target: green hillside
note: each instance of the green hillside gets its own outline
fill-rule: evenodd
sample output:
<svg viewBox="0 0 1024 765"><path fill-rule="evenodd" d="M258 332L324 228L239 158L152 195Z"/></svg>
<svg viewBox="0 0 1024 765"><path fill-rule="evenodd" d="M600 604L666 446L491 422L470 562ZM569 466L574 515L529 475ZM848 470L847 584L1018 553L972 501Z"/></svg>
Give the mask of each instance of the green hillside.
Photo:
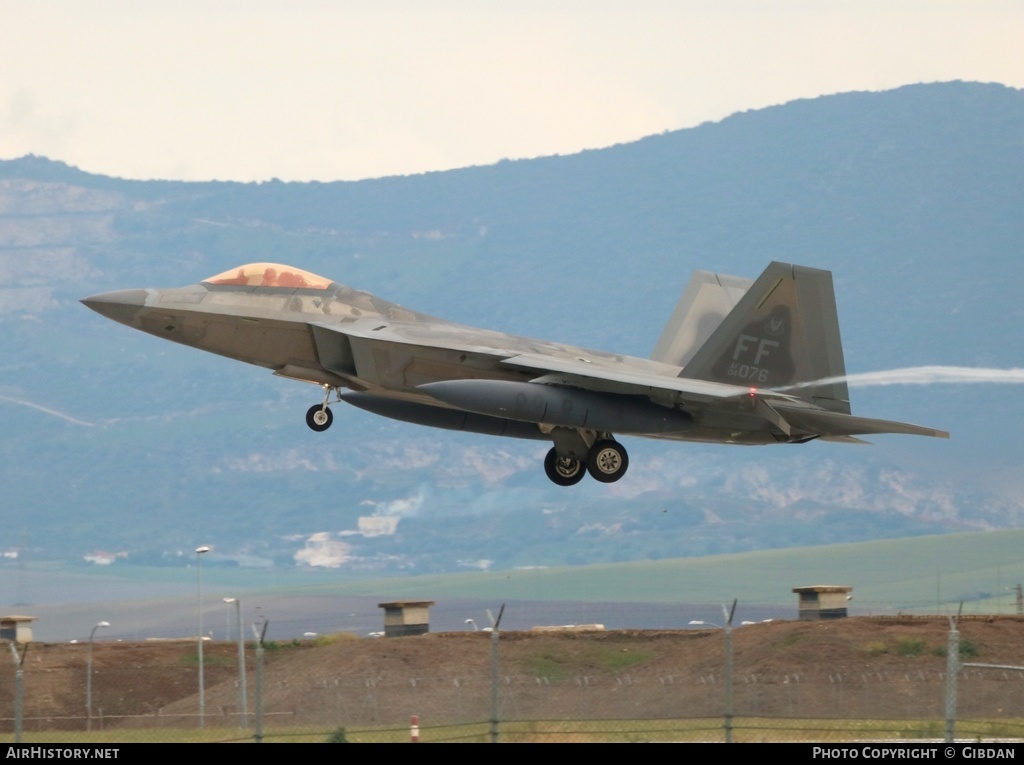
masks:
<svg viewBox="0 0 1024 765"><path fill-rule="evenodd" d="M560 600L565 601L678 603L717 603L737 598L746 604L790 602L792 587L813 584L841 584L854 586L854 609L935 610L937 601L943 611L965 601L965 611L1012 611L1015 585L1024 582L1024 530L976 533L940 535L711 556L622 563L353 580L342 575L323 574L316 585L282 586L290 577L268 572L210 569L203 574L211 586L251 586L263 594L362 596L402 599ZM165 582L190 576L178 569L114 566L96 580L130 578Z"/></svg>

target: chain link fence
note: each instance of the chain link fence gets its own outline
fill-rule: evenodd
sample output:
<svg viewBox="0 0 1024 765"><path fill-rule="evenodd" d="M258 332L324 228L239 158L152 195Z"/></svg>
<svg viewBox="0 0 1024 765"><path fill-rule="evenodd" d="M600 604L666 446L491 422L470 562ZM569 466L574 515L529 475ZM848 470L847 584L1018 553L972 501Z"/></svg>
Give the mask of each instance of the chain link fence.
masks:
<svg viewBox="0 0 1024 765"><path fill-rule="evenodd" d="M789 638L767 629L738 641L730 710L725 691L729 684L721 634L714 631L530 636L520 632L501 635L496 686L492 685L492 641L483 632L383 640L344 639L268 646L261 682L253 645L246 647L246 695L242 698L236 645L226 642L208 643L204 652L204 719L199 718L198 659L194 643L97 644L92 662L91 710L87 708L88 653L85 645L34 645L24 654L20 715L13 661L0 674L0 740L14 742L19 716L22 742L243 741L410 741L412 716L420 716L420 741L718 741L832 741L895 739L942 739L946 729L947 659L941 655L941 630L928 650L883 652L882 640L861 645L852 659L847 655L797 671L773 668L773 656L784 656ZM963 666L957 671L956 737L1024 739L1024 670Z"/></svg>

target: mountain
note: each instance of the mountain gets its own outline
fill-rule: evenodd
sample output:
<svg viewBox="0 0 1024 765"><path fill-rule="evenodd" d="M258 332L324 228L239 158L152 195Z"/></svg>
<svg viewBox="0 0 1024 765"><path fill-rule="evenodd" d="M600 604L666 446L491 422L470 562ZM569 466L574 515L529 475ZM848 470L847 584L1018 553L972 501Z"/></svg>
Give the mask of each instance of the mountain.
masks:
<svg viewBox="0 0 1024 765"><path fill-rule="evenodd" d="M854 388L854 413L924 423L953 431L949 443L882 436L873 448L823 444L745 449L629 441L631 473L614 487L588 482L567 491L549 484L539 467L544 445L421 429L336 407L337 422L326 435L306 430L302 415L320 392L230 361L161 342L91 315L77 299L107 289L190 284L241 263L266 260L293 264L430 314L508 332L643 356L649 353L692 270L700 267L753 278L772 258L833 270L849 372L934 364L991 367L1022 366L1024 92L998 85L956 82L798 101L599 150L405 177L331 183L130 181L90 174L40 156L0 161L0 441L4 546L26 558L79 560L98 551L143 563L179 564L197 544L212 544L223 564L342 565L358 574L643 559L1019 525L1024 509L1024 408L1013 387L984 385Z"/></svg>

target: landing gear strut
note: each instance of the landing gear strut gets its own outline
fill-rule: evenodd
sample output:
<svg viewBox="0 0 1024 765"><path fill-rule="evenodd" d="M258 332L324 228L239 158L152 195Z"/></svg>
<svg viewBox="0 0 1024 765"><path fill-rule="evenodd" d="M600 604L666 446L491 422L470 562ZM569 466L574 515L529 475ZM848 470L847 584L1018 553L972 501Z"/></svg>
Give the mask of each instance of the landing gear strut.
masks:
<svg viewBox="0 0 1024 765"><path fill-rule="evenodd" d="M545 472L550 480L559 486L571 486L579 482L587 471L596 480L603 483L612 483L619 480L626 472L629 462L627 452L622 445L611 439L603 439L594 443L589 449L585 460L581 460L559 456L556 449L552 448L546 456L544 463Z"/></svg>
<svg viewBox="0 0 1024 765"><path fill-rule="evenodd" d="M327 430L331 425L333 421L333 415L328 406L332 389L329 385L323 385L325 394L322 404L310 407L306 414L306 423L311 430L318 432L322 432Z"/></svg>

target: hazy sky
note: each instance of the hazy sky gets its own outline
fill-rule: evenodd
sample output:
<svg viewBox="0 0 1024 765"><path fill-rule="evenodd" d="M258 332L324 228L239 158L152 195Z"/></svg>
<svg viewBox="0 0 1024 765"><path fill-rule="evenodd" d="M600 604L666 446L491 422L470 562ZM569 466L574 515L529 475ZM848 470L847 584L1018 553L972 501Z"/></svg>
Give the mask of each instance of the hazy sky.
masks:
<svg viewBox="0 0 1024 765"><path fill-rule="evenodd" d="M793 99L851 90L881 90L919 81L976 80L1024 87L1024 2L1020 0L633 0L627 1L348 0L173 0L0 0L0 159L34 153L69 162L89 171L132 178L333 180L413 173L605 146Z"/></svg>

